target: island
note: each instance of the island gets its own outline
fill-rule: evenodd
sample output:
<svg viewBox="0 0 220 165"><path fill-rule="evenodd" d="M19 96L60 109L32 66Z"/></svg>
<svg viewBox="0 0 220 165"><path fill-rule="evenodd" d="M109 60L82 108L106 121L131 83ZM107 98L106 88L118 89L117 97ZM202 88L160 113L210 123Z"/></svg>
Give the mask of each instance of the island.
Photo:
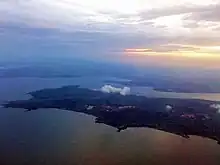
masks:
<svg viewBox="0 0 220 165"><path fill-rule="evenodd" d="M2 105L6 108L21 108L26 110L24 111L30 111L42 108L46 109L49 108L54 108L82 113L94 116L96 123L102 123L114 127L119 132L131 127L147 127L171 133L186 138L190 138L191 135L194 135L215 140L220 145L220 106L219 102L203 100L193 99L158 98L150 98L142 96L132 95L122 95L118 93L105 93L99 90L83 88L79 86L64 86L64 87L52 89L44 89L28 93L32 96L29 100L22 100L10 101Z"/></svg>

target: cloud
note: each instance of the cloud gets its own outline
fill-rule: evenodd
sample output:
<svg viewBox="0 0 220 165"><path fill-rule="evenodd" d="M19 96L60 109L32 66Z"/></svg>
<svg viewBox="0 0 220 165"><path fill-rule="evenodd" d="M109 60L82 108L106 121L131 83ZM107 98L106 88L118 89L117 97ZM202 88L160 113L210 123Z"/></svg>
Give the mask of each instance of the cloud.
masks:
<svg viewBox="0 0 220 165"><path fill-rule="evenodd" d="M214 104L210 105L210 107L216 109L218 114L219 112L220 114L220 104Z"/></svg>
<svg viewBox="0 0 220 165"><path fill-rule="evenodd" d="M198 21L205 21L218 22L219 24L220 20L219 16L220 14L220 4L213 4L215 5L210 5L200 8L199 7L196 11L192 12L188 17L184 18L187 19Z"/></svg>
<svg viewBox="0 0 220 165"><path fill-rule="evenodd" d="M110 85L104 85L101 89L102 92L107 93L118 93L125 96L125 95L129 95L131 90L130 89L129 87L119 88L114 87Z"/></svg>
<svg viewBox="0 0 220 165"><path fill-rule="evenodd" d="M95 107L90 105L89 105L87 106L86 107L87 110L91 110Z"/></svg>
<svg viewBox="0 0 220 165"><path fill-rule="evenodd" d="M185 19L200 20L205 20L209 19L213 21L218 21L219 10L219 4L214 0L208 2L204 0L195 0L192 5L189 0L170 0L162 2L146 0L141 1L113 0L110 1L106 0L84 0L80 1L74 0L28 0L2 0L0 3L0 20L4 22L11 22L27 24L27 25L48 28L55 28L66 31L95 31L114 32L112 33L121 32L119 33L127 32L134 33L138 31L143 31L144 33L161 32L162 26L156 26L155 21L160 18L158 21L163 21L163 17L172 18L178 15L186 15ZM165 21L164 23L169 26L169 24L174 24L178 21ZM183 21L182 18L178 18L180 22ZM172 29L176 31L177 27Z"/></svg>
<svg viewBox="0 0 220 165"><path fill-rule="evenodd" d="M191 0L176 0L160 1L142 0L138 1L116 0L56 0L0 0L0 41L5 52L11 55L12 47L20 48L22 44L29 48L35 47L36 52L45 50L44 47L64 50L61 55L67 54L85 56L93 58L98 55L118 60L116 56L119 55L123 61L128 60L123 55L123 50L127 48L148 48L152 49L151 55L155 52L161 56L165 56L167 52L181 56L178 51L190 51L190 53L198 52L197 47L210 45L213 46L218 46L220 41L219 32L220 34L220 25L219 14L220 2L215 0L195 0L192 4ZM19 52L15 54L23 54L27 52ZM194 45L188 47L187 45Z"/></svg>
<svg viewBox="0 0 220 165"><path fill-rule="evenodd" d="M174 108L170 105L166 105L166 107L165 107L167 111L170 111Z"/></svg>

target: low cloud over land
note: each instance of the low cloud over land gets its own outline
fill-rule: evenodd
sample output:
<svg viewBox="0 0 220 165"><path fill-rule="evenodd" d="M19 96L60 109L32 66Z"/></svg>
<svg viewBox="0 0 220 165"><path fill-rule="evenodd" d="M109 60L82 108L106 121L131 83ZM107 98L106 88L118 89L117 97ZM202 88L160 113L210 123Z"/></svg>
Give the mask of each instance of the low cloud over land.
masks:
<svg viewBox="0 0 220 165"><path fill-rule="evenodd" d="M210 107L216 109L218 114L219 112L220 114L220 104L214 104L210 105Z"/></svg>
<svg viewBox="0 0 220 165"><path fill-rule="evenodd" d="M102 92L107 93L118 93L122 95L129 95L131 90L130 89L129 87L125 87L121 88L114 87L110 85L104 85L101 89Z"/></svg>

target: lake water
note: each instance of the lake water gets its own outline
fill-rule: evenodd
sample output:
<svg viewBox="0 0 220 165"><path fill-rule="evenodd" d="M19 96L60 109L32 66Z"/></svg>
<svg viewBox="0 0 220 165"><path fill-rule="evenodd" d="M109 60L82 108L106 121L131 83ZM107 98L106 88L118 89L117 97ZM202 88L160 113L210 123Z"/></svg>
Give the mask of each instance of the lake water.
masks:
<svg viewBox="0 0 220 165"><path fill-rule="evenodd" d="M145 128L134 128L123 131L119 133L113 128L102 124L95 124L93 117L78 113L52 109L43 109L35 111L26 112L22 109L10 109L0 108L0 165L56 165L147 165L162 165L166 164L171 165L188 165L192 164L205 165L220 165L220 146L216 142L211 140L193 136L190 140L174 135L156 130ZM87 78L56 78L50 79L30 78L0 79L0 101L3 102L8 100L25 99L30 97L24 93L39 89L59 87L65 85L81 84L82 86L96 89L101 87L105 78L85 77ZM159 92L155 92L150 88L134 87L131 92L143 95L157 97L201 98L211 100L220 100L220 94L183 94Z"/></svg>

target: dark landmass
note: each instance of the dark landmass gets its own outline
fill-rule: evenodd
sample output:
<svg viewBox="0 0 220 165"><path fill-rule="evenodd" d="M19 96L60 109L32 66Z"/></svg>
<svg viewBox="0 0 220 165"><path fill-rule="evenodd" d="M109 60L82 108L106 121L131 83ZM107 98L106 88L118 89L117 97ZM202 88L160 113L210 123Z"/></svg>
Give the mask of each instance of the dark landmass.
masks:
<svg viewBox="0 0 220 165"><path fill-rule="evenodd" d="M160 78L162 77L156 77L158 78L142 79L134 78L134 80L126 81L120 81L114 80L106 81L106 83L112 83L119 84L127 86L139 86L152 87L155 91L166 92L186 93L220 93L220 88L219 86L215 86L215 87L207 85L207 83L205 82L191 82L179 80L165 79Z"/></svg>
<svg viewBox="0 0 220 165"><path fill-rule="evenodd" d="M40 108L55 108L83 113L97 117L94 122L101 123L117 128L119 132L130 127L147 127L167 132L181 136L188 139L190 135L194 135L212 139L217 141L220 145L220 115L217 110L210 105L218 104L218 102L202 100L186 99L156 98L148 98L141 96L130 95L124 96L117 94L113 94L103 93L100 91L81 88L78 86L65 86L65 87L54 89L45 89L29 93L32 97L31 99L27 100L10 101L2 106L9 108L23 108L27 111L36 110Z"/></svg>

